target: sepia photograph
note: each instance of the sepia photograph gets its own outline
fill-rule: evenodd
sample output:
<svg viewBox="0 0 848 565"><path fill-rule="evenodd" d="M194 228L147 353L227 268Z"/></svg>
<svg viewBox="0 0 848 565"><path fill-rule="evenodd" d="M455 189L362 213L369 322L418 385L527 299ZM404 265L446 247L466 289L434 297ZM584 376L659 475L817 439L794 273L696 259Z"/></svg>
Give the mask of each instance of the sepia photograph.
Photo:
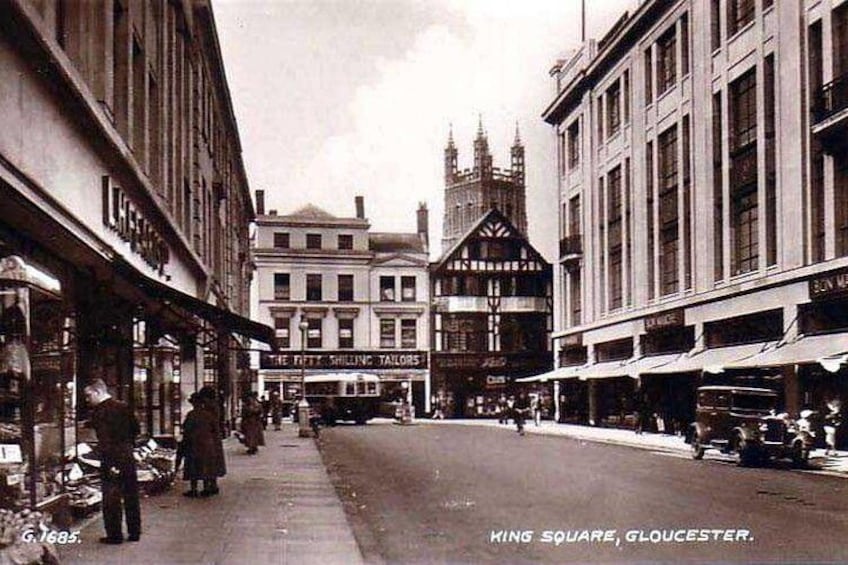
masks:
<svg viewBox="0 0 848 565"><path fill-rule="evenodd" d="M848 0L0 0L0 565L177 564L456 565L848 562L848 424L842 425L848 399Z"/></svg>

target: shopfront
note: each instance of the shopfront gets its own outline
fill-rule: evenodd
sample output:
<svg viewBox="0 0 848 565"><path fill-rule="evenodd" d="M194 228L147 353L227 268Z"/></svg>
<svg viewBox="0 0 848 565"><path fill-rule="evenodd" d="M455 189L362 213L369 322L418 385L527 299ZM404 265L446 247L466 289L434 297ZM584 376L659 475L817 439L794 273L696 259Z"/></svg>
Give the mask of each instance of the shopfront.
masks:
<svg viewBox="0 0 848 565"><path fill-rule="evenodd" d="M459 353L433 352L432 357L433 389L434 401L439 402L446 417L465 418L497 418L499 401L502 395L516 395L521 391L531 394L540 394L552 415L552 385L541 386L537 383L521 383L515 381L550 370L551 366L550 352L500 353Z"/></svg>
<svg viewBox="0 0 848 565"><path fill-rule="evenodd" d="M395 350L391 351L355 350L323 350L304 353L260 351L260 375L264 394L278 391L287 411L291 410L292 405L300 398L301 377L331 372L350 371L370 373L379 376L381 385L381 401L392 402L402 399L411 399L417 414L424 414L425 404L425 386L429 371L428 353L422 350Z"/></svg>

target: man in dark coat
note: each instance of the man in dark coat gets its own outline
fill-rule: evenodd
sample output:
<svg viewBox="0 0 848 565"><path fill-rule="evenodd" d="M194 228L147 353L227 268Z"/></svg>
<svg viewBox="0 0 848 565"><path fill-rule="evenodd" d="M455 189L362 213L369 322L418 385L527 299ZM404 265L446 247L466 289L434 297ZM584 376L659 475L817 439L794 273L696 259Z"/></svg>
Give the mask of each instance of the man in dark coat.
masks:
<svg viewBox="0 0 848 565"><path fill-rule="evenodd" d="M255 392L246 394L243 400L242 411L242 432L244 436L244 442L247 449L247 453L252 455L257 453L259 446L265 445L261 420L262 416L262 407Z"/></svg>
<svg viewBox="0 0 848 565"><path fill-rule="evenodd" d="M141 520L136 465L133 456L134 441L139 432L139 423L126 404L111 397L103 380L95 378L84 390L86 400L93 408L90 424L96 432L101 460L101 482L103 514L106 537L100 539L101 543L118 544L123 543L122 524L122 513L126 515L128 541L138 541L141 533Z"/></svg>

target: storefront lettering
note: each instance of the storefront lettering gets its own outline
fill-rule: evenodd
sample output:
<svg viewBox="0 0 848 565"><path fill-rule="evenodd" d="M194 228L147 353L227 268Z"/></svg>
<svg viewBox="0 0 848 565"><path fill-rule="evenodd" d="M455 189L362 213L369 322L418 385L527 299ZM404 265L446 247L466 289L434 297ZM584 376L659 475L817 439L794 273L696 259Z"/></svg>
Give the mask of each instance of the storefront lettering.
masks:
<svg viewBox="0 0 848 565"><path fill-rule="evenodd" d="M352 353L338 352L314 354L285 354L263 353L260 358L260 365L262 369L295 369L303 367L313 369L426 369L428 364L427 354L421 351L398 353Z"/></svg>
<svg viewBox="0 0 848 565"><path fill-rule="evenodd" d="M582 346L582 333L577 333L575 334L571 334L564 336L563 341L563 347L577 347Z"/></svg>
<svg viewBox="0 0 848 565"><path fill-rule="evenodd" d="M684 321L683 310L678 309L660 313L646 317L644 321L646 332L656 331L673 327L678 327L683 326Z"/></svg>
<svg viewBox="0 0 848 565"><path fill-rule="evenodd" d="M824 298L848 292L848 271L842 269L842 271L815 278L809 281L809 294L811 299Z"/></svg>
<svg viewBox="0 0 848 565"><path fill-rule="evenodd" d="M470 370L511 369L525 369L548 368L553 364L547 353L518 353L494 355L490 354L445 354L433 353L432 365L436 369L461 369Z"/></svg>
<svg viewBox="0 0 848 565"><path fill-rule="evenodd" d="M103 220L105 226L115 232L125 241L129 243L132 251L139 254L145 262L162 274L165 266L169 260L169 250L163 239L148 221L144 217L136 205L122 189L112 183L111 176L102 176Z"/></svg>

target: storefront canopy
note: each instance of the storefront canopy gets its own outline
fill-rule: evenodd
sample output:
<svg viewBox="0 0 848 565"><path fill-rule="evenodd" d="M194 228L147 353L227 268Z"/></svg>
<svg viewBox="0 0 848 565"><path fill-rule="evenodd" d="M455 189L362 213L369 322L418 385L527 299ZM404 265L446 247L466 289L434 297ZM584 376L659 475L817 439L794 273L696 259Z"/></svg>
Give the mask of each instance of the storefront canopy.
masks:
<svg viewBox="0 0 848 565"><path fill-rule="evenodd" d="M580 380L593 379L598 379L618 377L629 376L630 374L627 369L629 359L619 360L596 363L585 368L579 375Z"/></svg>
<svg viewBox="0 0 848 565"><path fill-rule="evenodd" d="M764 366L756 358L775 347L777 342L771 341L757 343L700 350L693 352L681 354L675 359L665 364L654 367L648 372L657 374L680 373L684 372L701 371L712 373L720 373L729 368L739 369L759 367Z"/></svg>
<svg viewBox="0 0 848 565"><path fill-rule="evenodd" d="M848 359L848 334L843 333L825 335L803 336L793 341L781 344L764 351L752 358L751 362L763 367L778 366L798 364L820 363L827 371L836 372Z"/></svg>
<svg viewBox="0 0 848 565"><path fill-rule="evenodd" d="M628 363L625 367L628 374L634 378L641 374L649 374L659 372L655 369L676 361L685 354L681 353L668 354L645 356L635 359Z"/></svg>
<svg viewBox="0 0 848 565"><path fill-rule="evenodd" d="M273 341L274 330L266 325L254 321L189 295L146 276L133 266L124 260L119 258L115 262L116 271L126 278L128 282L143 292L146 300L161 302L165 306L175 306L184 310L205 320L215 327L269 344Z"/></svg>
<svg viewBox="0 0 848 565"><path fill-rule="evenodd" d="M579 377L579 371L585 369L585 365L562 367L537 375L515 379L515 382L523 383L532 382L542 382L575 378Z"/></svg>

